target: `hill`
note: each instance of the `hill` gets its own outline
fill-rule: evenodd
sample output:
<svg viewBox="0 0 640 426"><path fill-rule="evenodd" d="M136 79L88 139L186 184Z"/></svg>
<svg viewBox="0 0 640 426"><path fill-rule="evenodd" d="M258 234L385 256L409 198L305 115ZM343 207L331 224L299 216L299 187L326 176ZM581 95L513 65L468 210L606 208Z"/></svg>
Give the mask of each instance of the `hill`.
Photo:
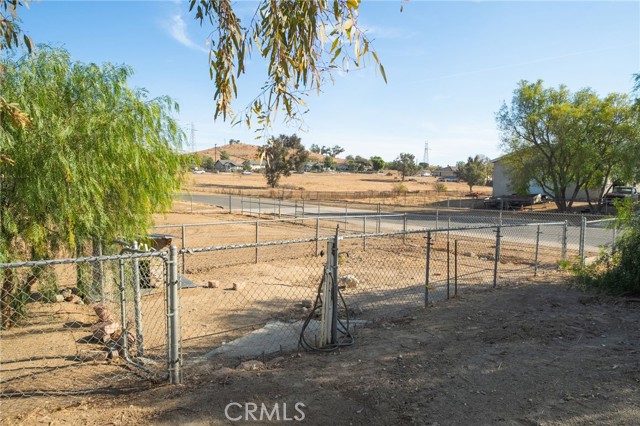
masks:
<svg viewBox="0 0 640 426"><path fill-rule="evenodd" d="M247 160L254 161L258 161L258 145L254 145L242 143L238 143L236 144L229 144L203 150L197 152L195 153L201 157L208 156L214 159L214 160L219 159L222 151L226 151L229 155L230 160L241 163ZM320 154L310 153L309 159L312 161L322 162L324 157ZM344 159L336 158L337 162L341 163L345 161Z"/></svg>

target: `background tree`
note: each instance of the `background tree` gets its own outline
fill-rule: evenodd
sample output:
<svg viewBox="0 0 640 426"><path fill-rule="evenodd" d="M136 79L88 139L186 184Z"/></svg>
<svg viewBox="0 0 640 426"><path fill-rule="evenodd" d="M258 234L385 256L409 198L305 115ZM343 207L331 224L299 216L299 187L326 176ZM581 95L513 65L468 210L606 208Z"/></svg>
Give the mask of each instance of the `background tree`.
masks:
<svg viewBox="0 0 640 426"><path fill-rule="evenodd" d="M321 152L321 148L316 144L312 144L310 147L309 151L313 153L320 154Z"/></svg>
<svg viewBox="0 0 640 426"><path fill-rule="evenodd" d="M370 160L373 170L378 171L383 170L385 167L385 162L382 158L378 156L375 156L370 158Z"/></svg>
<svg viewBox="0 0 640 426"><path fill-rule="evenodd" d="M215 163L214 162L213 158L209 156L204 156L202 159L201 163L201 167L206 170L211 172L214 168Z"/></svg>
<svg viewBox="0 0 640 426"><path fill-rule="evenodd" d="M31 119L31 125L24 128L15 126L8 115L0 114L0 146L14 162L0 162L0 175L2 179L2 196L0 200L0 261L43 258L62 248L74 251L88 242L117 237L131 238L146 235L151 224L151 214L168 208L172 203L173 193L179 189L182 175L189 159L178 154L184 136L171 114L178 106L166 97L148 99L144 90L132 90L127 84L133 70L125 66L85 64L71 61L69 54L63 50L40 47L36 53L18 59L10 56L1 62L4 70L0 85L0 91L8 102L20 104ZM19 247L29 247L27 253Z"/></svg>
<svg viewBox="0 0 640 426"><path fill-rule="evenodd" d="M240 140L234 139L230 139L229 141L229 145L239 144L241 143Z"/></svg>
<svg viewBox="0 0 640 426"><path fill-rule="evenodd" d="M404 182L405 177L412 175L417 171L417 166L415 162L415 157L413 154L405 153L401 153L394 162L394 167L401 173L401 178Z"/></svg>
<svg viewBox="0 0 640 426"><path fill-rule="evenodd" d="M487 166L488 160L485 156L477 155L474 157L469 157L466 163L459 163L456 175L459 179L464 180L469 186L470 193L472 191L474 185L484 185L487 180Z"/></svg>
<svg viewBox="0 0 640 426"><path fill-rule="evenodd" d="M226 150L222 150L220 153L220 159L223 160L228 160L230 159L230 155L229 154Z"/></svg>
<svg viewBox="0 0 640 426"><path fill-rule="evenodd" d="M510 108L505 103L496 116L502 135L502 147L508 153L517 153L517 155L506 155L505 160L515 189L528 192L529 182L535 182L548 195L552 196L559 210L564 211L570 209L580 190L589 186L606 184L608 176L613 168L622 171L635 169L629 153L638 152L638 114L633 111L632 103L626 95L612 94L602 100L588 88L572 94L564 85L556 89L544 88L541 80L533 84L522 80L515 91Z"/></svg>
<svg viewBox="0 0 640 426"><path fill-rule="evenodd" d="M243 171L250 171L252 170L251 161L249 160L245 160L242 164L243 167Z"/></svg>
<svg viewBox="0 0 640 426"><path fill-rule="evenodd" d="M243 26L234 8L232 0L190 0L190 9L202 25L206 20L213 28L210 43L210 75L214 83L215 118L222 116L224 120L231 115L231 103L237 95L236 79L245 72L245 60L250 53L259 54L267 61L267 74L262 93L258 95L242 116L249 126L254 116L259 124L268 127L275 112L281 108L289 119L297 119L305 106L304 98L310 91L318 91L335 70L352 66L361 67L369 57L377 64L386 82L384 70L364 33L358 29L357 16L360 0L296 1L280 1L260 0L250 22Z"/></svg>
<svg viewBox="0 0 640 426"><path fill-rule="evenodd" d="M265 162L265 176L270 187L275 188L282 176L289 176L292 170L297 170L308 160L309 154L302 144L300 138L296 135L287 136L282 134L276 138L270 138L266 144L259 148L258 153L261 160Z"/></svg>
<svg viewBox="0 0 640 426"><path fill-rule="evenodd" d="M333 169L335 165L335 159L332 157L328 155L327 154L324 158L324 167L328 169Z"/></svg>

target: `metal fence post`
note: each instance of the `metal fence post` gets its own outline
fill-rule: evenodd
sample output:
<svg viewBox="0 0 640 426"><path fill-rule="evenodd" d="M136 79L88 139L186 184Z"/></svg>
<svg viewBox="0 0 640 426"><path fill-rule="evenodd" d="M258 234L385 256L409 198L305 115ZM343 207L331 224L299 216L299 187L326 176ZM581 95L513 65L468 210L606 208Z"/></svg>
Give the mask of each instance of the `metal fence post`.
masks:
<svg viewBox="0 0 640 426"><path fill-rule="evenodd" d="M332 262L332 276L333 276L331 289L332 307L331 341L333 345L338 343L337 327L338 319L338 294L339 272L339 226L337 226L333 247Z"/></svg>
<svg viewBox="0 0 640 426"><path fill-rule="evenodd" d="M316 219L315 239L315 255L318 256L319 252L319 223L320 219L318 216Z"/></svg>
<svg viewBox="0 0 640 426"><path fill-rule="evenodd" d="M184 224L182 224L181 229L181 237L182 241L181 244L181 248L184 249L186 246L186 228ZM182 274L185 274L186 262L186 254L184 250L181 250L182 252L182 266L181 264L182 270Z"/></svg>
<svg viewBox="0 0 640 426"><path fill-rule="evenodd" d="M436 209L436 211L435 228L438 229L439 225L439 209Z"/></svg>
<svg viewBox="0 0 640 426"><path fill-rule="evenodd" d="M125 263L124 259L119 259L119 273L120 277L119 290L120 294L121 316L121 324L124 338L122 342L122 349L124 353L126 359L128 356L128 331L126 309L125 279Z"/></svg>
<svg viewBox="0 0 640 426"><path fill-rule="evenodd" d="M496 241L494 261L494 271L493 284L493 288L497 288L498 267L500 255L500 250L501 230L501 226L497 226L496 235Z"/></svg>
<svg viewBox="0 0 640 426"><path fill-rule="evenodd" d="M281 218L281 199L278 199L278 217Z"/></svg>
<svg viewBox="0 0 640 426"><path fill-rule="evenodd" d="M535 253L534 262L534 276L537 276L538 268L539 245L541 232L540 229L540 225L537 226L536 237Z"/></svg>
<svg viewBox="0 0 640 426"><path fill-rule="evenodd" d="M617 228L616 224L614 224L612 232L612 248L611 250L612 254L615 253L616 249L617 229Z"/></svg>
<svg viewBox="0 0 640 426"><path fill-rule="evenodd" d="M585 247L586 229L587 221L586 217L582 216L581 218L581 222L579 240L579 254L580 262L581 266L584 266L585 256Z"/></svg>
<svg viewBox="0 0 640 426"><path fill-rule="evenodd" d="M454 240L454 296L457 296L458 292L458 239Z"/></svg>
<svg viewBox="0 0 640 426"><path fill-rule="evenodd" d="M431 231L427 231L426 242L427 245L426 250L426 263L425 286L425 307L427 307L429 302L429 296L430 274L430 268L431 246Z"/></svg>
<svg viewBox="0 0 640 426"><path fill-rule="evenodd" d="M366 238L367 220L367 215L363 216L363 251L366 251Z"/></svg>
<svg viewBox="0 0 640 426"><path fill-rule="evenodd" d="M403 243L406 244L407 226L407 213L404 213L403 216Z"/></svg>
<svg viewBox="0 0 640 426"><path fill-rule="evenodd" d="M259 246L257 245L259 242L259 221L256 221L255 224L255 241L256 245L255 250L255 263L257 264L259 261Z"/></svg>
<svg viewBox="0 0 640 426"><path fill-rule="evenodd" d="M450 242L448 238L447 240L447 299L451 298L450 297Z"/></svg>
<svg viewBox="0 0 640 426"><path fill-rule="evenodd" d="M143 334L142 311L141 303L140 280L139 258L135 258L132 260L133 268L133 286L134 306L136 329L137 355L141 356L144 355ZM133 240L132 246L134 250L138 250L138 242Z"/></svg>
<svg viewBox="0 0 640 426"><path fill-rule="evenodd" d="M562 260L567 260L567 246L568 226L568 220L565 220L564 223L562 233Z"/></svg>
<svg viewBox="0 0 640 426"><path fill-rule="evenodd" d="M305 217L305 201L303 198L302 203L302 217Z"/></svg>
<svg viewBox="0 0 640 426"><path fill-rule="evenodd" d="M167 286L168 300L168 312L167 316L169 336L169 363L168 367L169 373L169 379L171 384L177 384L181 383L179 340L179 325L178 292L178 251L176 246L172 245L170 249L170 255L168 265L169 270Z"/></svg>

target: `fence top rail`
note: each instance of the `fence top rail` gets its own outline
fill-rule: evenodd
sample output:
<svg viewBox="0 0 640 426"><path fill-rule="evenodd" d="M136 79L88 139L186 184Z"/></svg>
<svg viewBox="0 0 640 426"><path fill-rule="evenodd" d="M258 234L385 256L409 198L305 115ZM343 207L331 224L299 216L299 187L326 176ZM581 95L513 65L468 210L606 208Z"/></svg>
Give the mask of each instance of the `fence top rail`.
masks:
<svg viewBox="0 0 640 426"><path fill-rule="evenodd" d="M156 257L157 258L168 259L166 251L151 251L149 252L142 252L125 254L111 255L96 256L73 258L55 259L32 261L5 263L0 263L0 270L12 268L32 267L71 264L86 263L90 263L117 260L125 260Z"/></svg>
<svg viewBox="0 0 640 426"><path fill-rule="evenodd" d="M608 223L617 221L617 218L610 218L606 219L590 220L585 221L587 225L591 224L602 223Z"/></svg>
<svg viewBox="0 0 640 426"><path fill-rule="evenodd" d="M179 254L190 254L206 252L229 250L248 248L264 247L269 246L276 246L301 243L307 243L319 241L326 241L333 240L336 236L330 236L326 237L298 239L264 242L240 244L236 244L219 246L213 246L194 248L184 248L179 250Z"/></svg>
<svg viewBox="0 0 640 426"><path fill-rule="evenodd" d="M321 219L319 220L345 219L345 214L337 213L333 215L311 216L270 219L251 220L231 221L211 222L188 224L178 224L156 225L152 227L153 229L193 227L220 225L245 224L266 223L300 221ZM375 218L404 217L406 213L398 213L384 214L375 214L365 215L367 214L354 215L350 214L346 216L348 219L369 218Z"/></svg>

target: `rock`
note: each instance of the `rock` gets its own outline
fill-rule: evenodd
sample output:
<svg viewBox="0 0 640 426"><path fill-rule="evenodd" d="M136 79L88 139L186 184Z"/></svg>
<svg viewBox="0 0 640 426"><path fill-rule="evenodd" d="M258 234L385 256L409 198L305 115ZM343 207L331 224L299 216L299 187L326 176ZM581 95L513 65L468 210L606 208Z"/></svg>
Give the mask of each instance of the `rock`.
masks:
<svg viewBox="0 0 640 426"><path fill-rule="evenodd" d="M119 324L116 322L100 322L93 325L90 329L96 339L103 340L107 340L104 338L109 338L110 335L116 332L119 328Z"/></svg>
<svg viewBox="0 0 640 426"><path fill-rule="evenodd" d="M75 360L83 362L92 361L102 361L106 360L108 353L102 350L98 351L94 350L79 350L75 357Z"/></svg>
<svg viewBox="0 0 640 426"><path fill-rule="evenodd" d="M237 283L233 283L232 288L233 290L237 291L241 290L245 287L245 283L243 282L235 282Z"/></svg>
<svg viewBox="0 0 640 426"><path fill-rule="evenodd" d="M256 370L260 369L264 367L264 363L260 361L254 360L250 360L248 361L242 362L238 367L237 369L248 371Z"/></svg>
<svg viewBox="0 0 640 426"><path fill-rule="evenodd" d="M64 302L64 296L60 294L56 294L55 297L55 302Z"/></svg>
<svg viewBox="0 0 640 426"><path fill-rule="evenodd" d="M220 285L220 281L216 280L209 280L207 284L208 288L218 288Z"/></svg>
<svg viewBox="0 0 640 426"><path fill-rule="evenodd" d="M463 256L470 257L475 257L475 254L473 252L469 251L463 253Z"/></svg>
<svg viewBox="0 0 640 426"><path fill-rule="evenodd" d="M66 288L62 290L61 293L65 301L71 301L74 295L70 288Z"/></svg>
<svg viewBox="0 0 640 426"><path fill-rule="evenodd" d="M312 302L308 300L304 300L306 301L302 301L301 306L308 309L312 307Z"/></svg>
<svg viewBox="0 0 640 426"><path fill-rule="evenodd" d="M113 316L105 304L101 303L94 305L94 310L101 322L114 322L114 320Z"/></svg>
<svg viewBox="0 0 640 426"><path fill-rule="evenodd" d="M348 289L355 289L359 286L359 281L357 277L353 275L349 274L347 275L341 276L339 280L341 284L345 286Z"/></svg>

